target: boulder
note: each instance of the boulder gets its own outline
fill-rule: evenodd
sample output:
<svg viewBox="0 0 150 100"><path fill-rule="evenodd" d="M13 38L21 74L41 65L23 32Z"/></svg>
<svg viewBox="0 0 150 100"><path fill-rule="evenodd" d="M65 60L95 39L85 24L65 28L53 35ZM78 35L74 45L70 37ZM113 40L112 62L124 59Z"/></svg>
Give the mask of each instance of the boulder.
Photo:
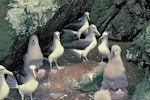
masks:
<svg viewBox="0 0 150 100"><path fill-rule="evenodd" d="M103 71L105 67L106 63L102 62L100 62L99 65L98 65L92 70L87 73L83 74L80 78L78 83L79 85L79 87L81 91L94 91L98 90L98 89L101 84L101 82L103 78Z"/></svg>

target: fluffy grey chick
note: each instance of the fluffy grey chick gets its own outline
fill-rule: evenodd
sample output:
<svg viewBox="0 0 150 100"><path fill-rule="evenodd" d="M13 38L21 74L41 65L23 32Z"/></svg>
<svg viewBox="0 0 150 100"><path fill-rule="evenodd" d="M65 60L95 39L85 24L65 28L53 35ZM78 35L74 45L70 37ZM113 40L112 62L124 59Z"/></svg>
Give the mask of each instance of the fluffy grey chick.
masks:
<svg viewBox="0 0 150 100"><path fill-rule="evenodd" d="M111 100L111 98L108 90L100 90L96 92L95 92L94 96L94 100Z"/></svg>
<svg viewBox="0 0 150 100"><path fill-rule="evenodd" d="M110 51L108 45L108 39L109 33L105 31L105 33L104 31L101 37L99 38L103 40L102 41L100 45L99 43L98 50L98 51L102 59L101 60L102 62L104 58L109 58L110 54Z"/></svg>
<svg viewBox="0 0 150 100"><path fill-rule="evenodd" d="M25 75L17 74L16 77L12 76L8 76L7 78L7 82L10 88L13 89L18 89L20 96L21 94L21 99L24 100L25 95L29 95L31 100L33 100L32 95L32 94L37 88L39 83L38 82L36 79L36 75L35 72L36 66L34 65L29 65L31 66L26 66L25 73Z"/></svg>
<svg viewBox="0 0 150 100"><path fill-rule="evenodd" d="M61 45L60 38L60 32L56 31L55 33L54 31L53 38L53 43L51 49L53 50L51 54L48 56L48 60L50 64L51 70L51 71L55 73L56 72L58 72L52 68L52 63L55 62L56 66L58 69L59 70L64 69L64 66L60 66L62 67L58 66L57 61L58 58L63 55L64 51L64 47Z"/></svg>
<svg viewBox="0 0 150 100"><path fill-rule="evenodd" d="M127 78L125 72L125 68L122 61L121 56L121 50L120 46L116 45L113 45L111 48L111 54L110 59L104 70L102 85L102 87L107 89L116 91L115 94L124 94L123 90L127 88L126 87L128 86L128 84Z"/></svg>
<svg viewBox="0 0 150 100"><path fill-rule="evenodd" d="M43 65L43 55L41 49L39 45L39 41L37 36L36 35L32 35L29 39L28 47L27 52L24 56L24 65L27 66L32 65L36 65L37 67L37 69Z"/></svg>
<svg viewBox="0 0 150 100"><path fill-rule="evenodd" d="M9 93L10 89L7 83L6 82L4 75L5 74L13 75L13 73L7 70L4 66L0 65L0 100L4 100L7 96Z"/></svg>

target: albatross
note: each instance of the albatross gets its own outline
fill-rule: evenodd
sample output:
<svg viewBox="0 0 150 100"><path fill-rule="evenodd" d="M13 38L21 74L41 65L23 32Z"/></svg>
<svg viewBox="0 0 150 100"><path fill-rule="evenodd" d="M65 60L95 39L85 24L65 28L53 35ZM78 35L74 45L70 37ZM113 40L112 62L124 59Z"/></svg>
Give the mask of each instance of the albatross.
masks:
<svg viewBox="0 0 150 100"><path fill-rule="evenodd" d="M30 36L28 45L27 52L24 56L24 60L23 58L24 62L24 65L27 66L31 65L35 65L38 67L36 69L40 68L43 64L43 59L44 59L41 49L39 45L39 41L37 35L33 34L35 35L32 35Z"/></svg>
<svg viewBox="0 0 150 100"><path fill-rule="evenodd" d="M104 31L102 34L102 36L98 39L102 39L102 41L100 45L99 43L98 50L98 51L102 59L101 60L102 62L104 58L109 58L110 54L110 51L108 45L108 36L109 36L108 32Z"/></svg>
<svg viewBox="0 0 150 100"><path fill-rule="evenodd" d="M38 85L38 81L36 80L36 76L35 71L36 67L35 65L32 65L24 67L24 75L17 73L16 73L15 77L13 76L8 76L6 81L7 81L8 84L11 89L18 89L20 96L21 94L21 99L24 100L25 95L30 95L30 99L33 100L32 95L33 92L37 89Z"/></svg>
<svg viewBox="0 0 150 100"><path fill-rule="evenodd" d="M83 17L81 21L77 23L71 23L64 27L68 29L63 29L63 32L66 34L70 35L74 37L74 36L78 39L80 39L82 33L85 33L86 36L86 34L88 30L87 30L89 26L89 22L88 21L90 20L89 16L89 12L84 12L84 13ZM76 30L78 31L70 29L69 27L71 27L71 26L79 28Z"/></svg>
<svg viewBox="0 0 150 100"><path fill-rule="evenodd" d="M87 61L88 60L87 56L90 51L97 45L97 41L95 35L100 36L100 34L97 29L97 27L93 24L91 24L88 29L87 37L84 39L82 39L72 42L72 44L69 44L73 46L72 49L67 49L74 54L76 56L80 58L83 58L83 61ZM81 47L85 47L86 48L78 49Z"/></svg>
<svg viewBox="0 0 150 100"><path fill-rule="evenodd" d="M104 70L102 85L102 86L104 89L108 89L116 92L114 93L116 94L125 94L124 91L128 85L127 77L126 76L125 72L125 68L122 61L121 56L121 49L119 45L113 45L111 48L111 54L110 59L107 64Z"/></svg>
<svg viewBox="0 0 150 100"><path fill-rule="evenodd" d="M48 56L48 60L50 64L51 71L55 73L56 72L58 71L56 69L55 71L52 67L52 63L55 62L56 66L58 69L59 70L64 69L64 66L59 66L57 63L57 59L61 56L62 56L64 52L64 48L61 44L60 39L60 33L61 32L57 31L55 33L54 31L53 38L53 43L51 49L53 50L51 54Z"/></svg>
<svg viewBox="0 0 150 100"><path fill-rule="evenodd" d="M2 65L0 65L0 100L4 100L7 96L9 93L10 89L7 83L6 82L4 75L4 74L13 75L13 73L9 71Z"/></svg>

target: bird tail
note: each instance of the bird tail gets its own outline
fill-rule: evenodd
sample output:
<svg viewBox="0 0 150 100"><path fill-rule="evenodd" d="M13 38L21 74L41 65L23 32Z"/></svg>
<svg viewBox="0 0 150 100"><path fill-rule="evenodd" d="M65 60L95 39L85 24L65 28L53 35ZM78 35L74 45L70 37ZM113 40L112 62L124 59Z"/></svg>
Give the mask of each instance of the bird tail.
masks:
<svg viewBox="0 0 150 100"><path fill-rule="evenodd" d="M77 56L75 57L81 58L81 53L82 55L83 50L71 49L66 49L68 50L73 54L71 55Z"/></svg>
<svg viewBox="0 0 150 100"><path fill-rule="evenodd" d="M15 76L9 75L8 75L6 79L6 81L8 85L10 88L11 89L18 89L18 84L16 79Z"/></svg>

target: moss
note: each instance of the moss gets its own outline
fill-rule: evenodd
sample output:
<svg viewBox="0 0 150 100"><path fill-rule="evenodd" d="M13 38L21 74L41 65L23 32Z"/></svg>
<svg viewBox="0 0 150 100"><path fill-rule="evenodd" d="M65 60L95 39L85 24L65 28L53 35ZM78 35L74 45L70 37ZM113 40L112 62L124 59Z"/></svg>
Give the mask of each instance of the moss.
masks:
<svg viewBox="0 0 150 100"><path fill-rule="evenodd" d="M9 24L8 21L5 20L7 9L7 5L9 2L9 0L1 0L0 7L0 24L1 22L0 27L0 60L4 58L9 52L10 47L13 41L14 35L13 33L12 35L12 31L14 30L11 29Z"/></svg>
<svg viewBox="0 0 150 100"><path fill-rule="evenodd" d="M142 81L137 87L137 89L136 89L134 94L132 98L132 100L150 100L150 73L146 75Z"/></svg>
<svg viewBox="0 0 150 100"><path fill-rule="evenodd" d="M118 5L125 1L126 0L113 0L114 4L117 5Z"/></svg>
<svg viewBox="0 0 150 100"><path fill-rule="evenodd" d="M105 16L106 12L104 15L104 11L102 15L102 11L107 10L105 9L109 9L109 8L112 4L111 0L95 0L95 3L94 1L93 5L91 9L90 16L91 21L97 25L102 22L98 22L103 20L104 21L102 17L105 17L106 15Z"/></svg>

